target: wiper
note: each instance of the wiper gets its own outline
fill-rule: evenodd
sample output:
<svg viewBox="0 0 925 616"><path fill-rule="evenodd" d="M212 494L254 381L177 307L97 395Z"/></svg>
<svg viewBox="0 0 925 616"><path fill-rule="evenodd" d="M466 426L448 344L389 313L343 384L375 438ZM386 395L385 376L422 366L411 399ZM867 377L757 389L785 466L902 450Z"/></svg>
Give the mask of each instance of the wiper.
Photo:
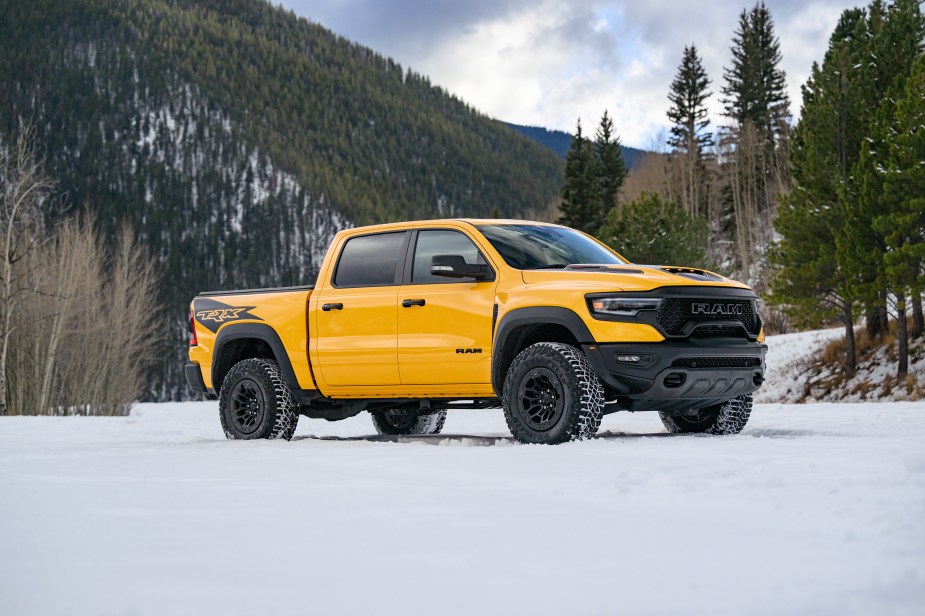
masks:
<svg viewBox="0 0 925 616"><path fill-rule="evenodd" d="M568 267L572 264L555 263L557 264L551 264L533 267L524 268L528 270L553 269L563 269Z"/></svg>

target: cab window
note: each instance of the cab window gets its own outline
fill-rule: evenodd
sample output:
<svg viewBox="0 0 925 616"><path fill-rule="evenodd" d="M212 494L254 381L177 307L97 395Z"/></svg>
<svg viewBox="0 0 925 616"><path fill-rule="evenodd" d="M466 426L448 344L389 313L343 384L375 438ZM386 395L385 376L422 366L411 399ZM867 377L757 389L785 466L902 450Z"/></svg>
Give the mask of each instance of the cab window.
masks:
<svg viewBox="0 0 925 616"><path fill-rule="evenodd" d="M414 256L411 282L418 284L428 284L472 282L472 279L455 279L437 276L433 276L430 272L432 258L437 255L461 255L467 264L488 264L474 243L461 232L446 230L423 230L418 232Z"/></svg>
<svg viewBox="0 0 925 616"><path fill-rule="evenodd" d="M402 232L384 233L355 237L348 240L341 253L333 281L334 287L354 287L396 285L396 273L399 261L403 260L402 248L406 233Z"/></svg>

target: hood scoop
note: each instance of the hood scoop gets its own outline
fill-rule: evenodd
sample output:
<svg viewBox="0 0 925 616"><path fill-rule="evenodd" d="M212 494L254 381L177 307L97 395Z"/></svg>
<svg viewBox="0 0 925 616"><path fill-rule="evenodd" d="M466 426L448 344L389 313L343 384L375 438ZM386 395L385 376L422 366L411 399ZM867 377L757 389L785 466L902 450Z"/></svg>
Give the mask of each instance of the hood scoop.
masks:
<svg viewBox="0 0 925 616"><path fill-rule="evenodd" d="M697 281L706 282L720 281L723 279L716 275L701 269L681 267L657 267L661 271Z"/></svg>
<svg viewBox="0 0 925 616"><path fill-rule="evenodd" d="M641 275L645 273L643 270L614 266L603 264L571 264L564 268L564 270L573 271L602 271L610 273L629 274L634 274Z"/></svg>

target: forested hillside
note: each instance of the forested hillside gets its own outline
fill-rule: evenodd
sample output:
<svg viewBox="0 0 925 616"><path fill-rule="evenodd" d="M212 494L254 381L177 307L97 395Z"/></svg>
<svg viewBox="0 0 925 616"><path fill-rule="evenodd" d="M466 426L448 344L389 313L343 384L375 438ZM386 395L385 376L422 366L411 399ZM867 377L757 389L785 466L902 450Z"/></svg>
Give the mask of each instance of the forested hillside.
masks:
<svg viewBox="0 0 925 616"><path fill-rule="evenodd" d="M563 163L554 153L477 111L391 60L261 0L0 0L0 145L9 144L24 125L34 123L49 175L57 181L55 203L48 208L49 219L86 212L110 238L123 221L131 222L145 245L159 259L165 324L163 361L151 381L149 397L175 397L185 390L179 370L183 347L185 311L191 297L201 289L303 284L312 282L331 235L343 227L398 219L455 216L526 215L545 208L557 197Z"/></svg>

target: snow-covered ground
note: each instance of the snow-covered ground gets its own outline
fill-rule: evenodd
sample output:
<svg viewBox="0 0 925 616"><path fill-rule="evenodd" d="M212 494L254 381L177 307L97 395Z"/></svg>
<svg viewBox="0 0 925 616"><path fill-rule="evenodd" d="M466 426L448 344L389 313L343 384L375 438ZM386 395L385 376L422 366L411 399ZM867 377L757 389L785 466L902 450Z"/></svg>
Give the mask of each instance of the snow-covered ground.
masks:
<svg viewBox="0 0 925 616"><path fill-rule="evenodd" d="M830 328L832 329L817 330L772 336L767 337L768 351L766 357L766 370L765 381L754 397L757 402L771 402L790 401L793 392L802 391L805 382L809 375L807 371L811 360L829 341L844 335L844 328Z"/></svg>
<svg viewBox="0 0 925 616"><path fill-rule="evenodd" d="M499 411L457 411L448 417L445 433L462 436L375 442L368 415L337 423L303 419L293 442L227 442L220 433L216 403L139 405L129 418L35 417L0 418L0 615L327 614L769 614L925 614L925 403L758 405L744 434L735 437L667 436L654 413L606 416L600 439L554 447L514 445Z"/></svg>
<svg viewBox="0 0 925 616"><path fill-rule="evenodd" d="M880 347L873 353L861 354L856 373L847 378L841 369L835 370L818 359L832 340L844 338L844 328L833 328L772 336L768 337L767 369L765 383L755 395L756 402L810 402L825 401L834 402L900 401L922 399L921 391L925 389L925 362L922 358L925 347L921 341L911 340L908 378L900 384L894 376L897 370L895 348Z"/></svg>

